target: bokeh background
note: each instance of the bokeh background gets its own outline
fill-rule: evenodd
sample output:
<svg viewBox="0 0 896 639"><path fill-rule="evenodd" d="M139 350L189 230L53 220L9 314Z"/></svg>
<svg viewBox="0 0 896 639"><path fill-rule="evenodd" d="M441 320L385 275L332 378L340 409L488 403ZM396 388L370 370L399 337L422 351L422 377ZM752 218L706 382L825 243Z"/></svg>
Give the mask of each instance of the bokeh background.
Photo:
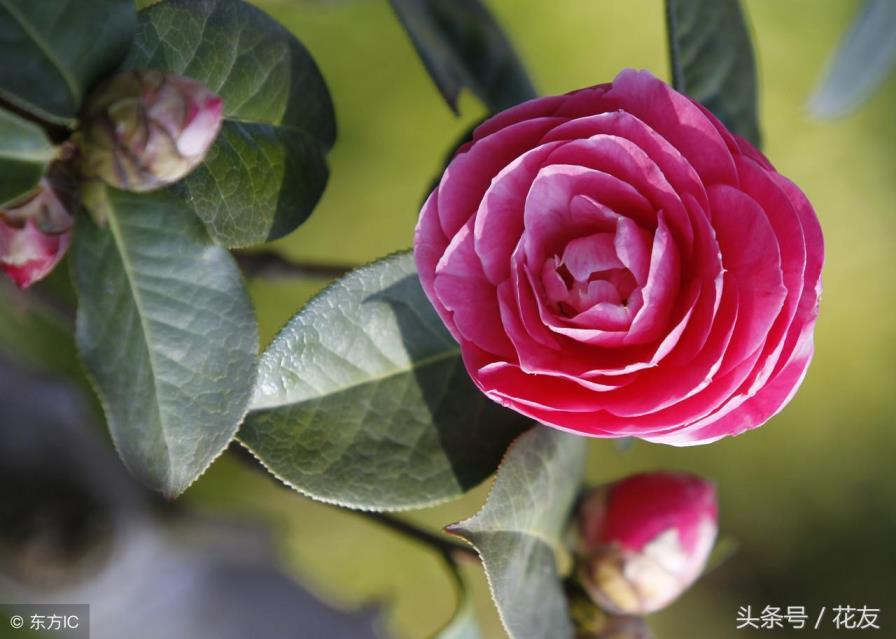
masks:
<svg viewBox="0 0 896 639"><path fill-rule="evenodd" d="M777 168L805 190L822 221L827 248L822 306L816 336L816 359L800 392L785 411L761 429L707 446L685 449L638 443L625 448L607 440L591 442L588 479L598 483L646 469L677 468L704 474L718 481L723 534L737 542L737 552L671 607L649 619L658 639L733 638L738 607L805 606L811 617L826 605L827 619L818 631L757 631L757 636L830 638L863 634L832 629L830 607L844 605L881 608L878 637L896 637L896 383L896 273L893 251L896 246L896 81L892 77L872 99L851 116L833 121L813 121L804 106L859 3L851 0L744 0L758 56L765 151ZM187 554L228 558L230 570L205 579L218 585L232 581L232 599L203 599L211 619L240 599L247 609L276 616L274 600L230 564L242 558L282 587L302 587L283 602L308 600L315 610L356 610L351 622L365 623L379 606L383 636L410 639L426 638L450 617L456 601L452 585L436 555L354 514L313 502L283 488L229 450L176 504L162 504L134 487L122 488L130 497L110 497L116 513L138 511L119 524L90 493L97 485L129 483L109 457L110 446L73 357L71 344L54 310L4 288L0 300L0 352L11 372L0 378L0 444L9 455L0 459L0 592L22 586L50 597L120 562L115 537L143 538L142 551L161 576L146 590L165 591L189 609L204 581L182 571L183 560L159 569L160 558ZM456 118L439 96L385 0L256 0L258 4L299 36L317 59L334 97L339 128L326 194L308 223L272 247L295 259L357 264L409 247L421 198L458 136L486 112L473 96L465 94ZM623 67L645 68L669 78L662 0L488 0L544 95L611 80ZM80 494L40 502L56 489L36 489L36 478L13 474L19 443L36 427L29 406L46 408L45 394L20 390L26 384L50 384L78 407L76 413L47 416L43 437L54 443L36 458L51 478L85 436L109 469ZM264 346L322 282L251 281ZM454 503L402 516L434 529L475 513L486 498L487 484ZM465 567L486 638L504 637L479 566ZM114 589L81 591L108 620L129 601L113 598ZM121 639L222 636L147 625L139 636L129 629ZM151 607L143 619L156 619L174 603L133 596ZM252 637L328 636L259 629ZM75 469L56 484L75 487L86 475ZM144 569L129 563L121 583L140 579ZM53 424L63 425L73 444L60 446ZM43 289L65 290L64 276ZM74 541L52 526L79 531ZM69 433L73 422L92 424ZM303 628L300 614L288 627ZM62 392L60 379L74 384ZM367 636L349 629L345 637Z"/></svg>

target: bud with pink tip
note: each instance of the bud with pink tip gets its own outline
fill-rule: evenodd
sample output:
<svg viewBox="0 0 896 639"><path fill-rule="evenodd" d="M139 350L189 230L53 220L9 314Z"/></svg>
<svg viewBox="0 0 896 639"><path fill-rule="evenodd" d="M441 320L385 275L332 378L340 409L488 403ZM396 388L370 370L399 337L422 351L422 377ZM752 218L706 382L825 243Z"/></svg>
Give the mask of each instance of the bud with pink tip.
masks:
<svg viewBox="0 0 896 639"><path fill-rule="evenodd" d="M714 485L699 477L683 473L655 472L631 476L612 484L592 489L581 501L577 516L579 544L577 551L577 575L583 587L595 603L611 613L625 615L642 615L654 612L668 605L688 588L703 571L717 534L717 506Z"/></svg>
<svg viewBox="0 0 896 639"><path fill-rule="evenodd" d="M41 180L38 189L27 197L5 208L0 210L0 268L23 290L47 276L64 256L70 242L74 218L71 212L78 207L78 192L68 167L60 161L51 165L46 177Z"/></svg>
<svg viewBox="0 0 896 639"><path fill-rule="evenodd" d="M148 191L168 185L184 177L202 162L221 129L223 110L222 99L200 83L185 77L151 70L126 72L114 77L89 98L84 117L83 151L87 169L110 185L129 191Z"/></svg>
<svg viewBox="0 0 896 639"><path fill-rule="evenodd" d="M69 245L71 233L67 232L57 235L53 235L42 232L32 219L28 219L21 229L11 225L0 218L0 267L20 288L24 289L47 276L63 257Z"/></svg>

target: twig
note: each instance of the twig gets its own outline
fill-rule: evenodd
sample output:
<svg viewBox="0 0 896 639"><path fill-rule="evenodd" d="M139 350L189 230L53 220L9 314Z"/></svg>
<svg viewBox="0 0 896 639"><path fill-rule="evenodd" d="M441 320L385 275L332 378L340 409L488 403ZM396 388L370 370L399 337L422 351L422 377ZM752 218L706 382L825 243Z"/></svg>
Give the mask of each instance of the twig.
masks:
<svg viewBox="0 0 896 639"><path fill-rule="evenodd" d="M236 251L234 255L240 267L248 278L288 279L297 278L320 280L329 280L339 278L353 269L354 265L338 264L325 264L291 260L274 251L262 251L244 252Z"/></svg>
<svg viewBox="0 0 896 639"><path fill-rule="evenodd" d="M327 504L340 511L368 519L397 533L407 538L434 549L450 562L454 562L454 557L461 556L478 560L478 553L471 547L444 537L395 516L385 513L347 509L334 504ZM228 450L238 460L262 473L272 481L285 490L290 490L283 484L275 479L259 461L242 446L233 441Z"/></svg>
<svg viewBox="0 0 896 639"><path fill-rule="evenodd" d="M371 520L400 534L413 540L437 550L447 558L452 559L456 554L478 560L478 555L472 547L442 537L428 530L419 527L405 520L386 513L363 511L348 511Z"/></svg>
<svg viewBox="0 0 896 639"><path fill-rule="evenodd" d="M69 128L61 124L49 120L7 99L0 97L0 108L11 112L26 120L43 128L54 143L60 143L68 138L72 132Z"/></svg>

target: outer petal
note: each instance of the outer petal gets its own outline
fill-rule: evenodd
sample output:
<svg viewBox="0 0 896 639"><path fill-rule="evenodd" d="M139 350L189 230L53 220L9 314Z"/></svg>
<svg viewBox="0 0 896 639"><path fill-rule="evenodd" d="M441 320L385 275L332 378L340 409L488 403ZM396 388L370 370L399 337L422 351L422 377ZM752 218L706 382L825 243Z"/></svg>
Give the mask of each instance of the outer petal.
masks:
<svg viewBox="0 0 896 639"><path fill-rule="evenodd" d="M740 309L736 331L728 350L722 374L746 359L761 346L783 305L787 292L783 280L780 249L773 229L766 216L756 203L740 191L728 186L714 186L709 191L714 223L722 253L724 266L733 276L733 280L738 288Z"/></svg>
<svg viewBox="0 0 896 639"><path fill-rule="evenodd" d="M792 358L781 370L778 374L753 396L737 406L736 410L722 411L699 422L690 427L673 431L663 435L643 437L649 441L680 446L711 443L726 436L734 436L762 425L783 409L793 397L804 379L813 355L813 346L810 330L807 338L801 341Z"/></svg>
<svg viewBox="0 0 896 639"><path fill-rule="evenodd" d="M484 138L515 124L538 118L556 116L557 112L566 100L566 95L550 96L535 98L519 104L493 115L480 124L474 131L473 136L474 141Z"/></svg>
<svg viewBox="0 0 896 639"><path fill-rule="evenodd" d="M442 230L438 214L437 188L429 196L424 204L416 227L414 239L414 255L419 277L424 291L444 323L456 340L460 340L460 336L453 322L452 316L435 294L434 285L436 266L447 248L449 241Z"/></svg>
<svg viewBox="0 0 896 639"><path fill-rule="evenodd" d="M728 147L714 124L694 102L659 80L648 72L626 69L619 73L612 83L612 89L604 96L606 101L616 108L632 114L643 121L679 150L696 170L705 184L725 183L737 185L737 173Z"/></svg>
<svg viewBox="0 0 896 639"><path fill-rule="evenodd" d="M435 296L452 316L453 324L462 339L471 341L484 350L502 357L512 357L513 349L501 323L496 290L486 278L473 245L472 219L454 238L437 265L433 285Z"/></svg>
<svg viewBox="0 0 896 639"><path fill-rule="evenodd" d="M486 137L476 140L464 151L455 156L446 169L437 191L439 218L445 237L453 237L476 212L486 190L495 176L514 159L534 147L545 132L563 120L555 118L538 118L517 123Z"/></svg>

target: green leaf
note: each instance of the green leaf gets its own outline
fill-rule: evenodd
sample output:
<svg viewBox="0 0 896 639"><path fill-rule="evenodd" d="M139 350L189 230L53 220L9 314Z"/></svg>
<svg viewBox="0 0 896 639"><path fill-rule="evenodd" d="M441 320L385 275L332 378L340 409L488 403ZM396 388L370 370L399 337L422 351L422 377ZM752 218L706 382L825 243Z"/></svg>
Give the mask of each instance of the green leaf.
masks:
<svg viewBox="0 0 896 639"><path fill-rule="evenodd" d="M275 475L298 491L323 501L359 509L390 510L425 507L457 497L493 473L509 443L528 422L517 414L497 406L474 387L463 366L458 347L423 294L410 253L402 253L355 270L312 300L282 331L262 357L253 407L238 438Z"/></svg>
<svg viewBox="0 0 896 639"><path fill-rule="evenodd" d="M846 115L867 100L887 78L896 64L896 3L891 0L867 0L844 38L822 84L812 97L810 107L813 113L819 117L830 118Z"/></svg>
<svg viewBox="0 0 896 639"><path fill-rule="evenodd" d="M61 124L72 124L89 89L118 66L126 55L134 33L136 15L133 0L38 0L0 0L0 85L0 97L24 109Z"/></svg>
<svg viewBox="0 0 896 639"><path fill-rule="evenodd" d="M74 244L73 271L79 298L76 339L83 359L100 396L115 445L127 466L141 481L171 497L182 493L228 445L247 410L256 374L257 328L252 306L233 259L226 250L210 242L201 224L167 193L133 194L110 190L107 225L99 227L86 215L80 215Z"/></svg>
<svg viewBox="0 0 896 639"><path fill-rule="evenodd" d="M667 23L673 84L676 89L688 95L705 106L732 131L746 138L759 148L761 141L758 120L757 75L751 40L739 0L667 0Z"/></svg>
<svg viewBox="0 0 896 639"><path fill-rule="evenodd" d="M125 64L126 68L154 68L190 77L203 83L223 98L225 119L221 133L201 166L170 190L201 218L216 241L232 248L261 243L287 235L307 219L322 194L328 178L325 156L335 140L335 117L329 92L313 59L299 40L265 13L239 0L166 0L141 11L134 46Z"/></svg>
<svg viewBox="0 0 896 639"><path fill-rule="evenodd" d="M482 634L475 615L473 600L471 595L457 565L452 561L447 561L448 568L456 589L458 604L454 614L447 624L434 635L432 639L482 639Z"/></svg>
<svg viewBox="0 0 896 639"><path fill-rule="evenodd" d="M0 206L10 203L23 196L36 187L47 166L54 156L55 149L40 128L14 114L0 108Z"/></svg>
<svg viewBox="0 0 896 639"><path fill-rule="evenodd" d="M408 33L420 57L441 94L454 112L458 112L457 101L460 91L467 86L493 111L502 110L537 96L535 90L519 58L495 19L479 0L390 0L396 14Z"/></svg>
<svg viewBox="0 0 896 639"><path fill-rule="evenodd" d="M483 509L474 517L448 527L448 531L465 539L474 545L481 556L493 597L506 630L513 639L572 639L573 632L559 568L568 559L562 540L568 525L568 518L581 483L584 470L586 439L539 425L521 436L511 447L497 474L495 484Z"/></svg>

